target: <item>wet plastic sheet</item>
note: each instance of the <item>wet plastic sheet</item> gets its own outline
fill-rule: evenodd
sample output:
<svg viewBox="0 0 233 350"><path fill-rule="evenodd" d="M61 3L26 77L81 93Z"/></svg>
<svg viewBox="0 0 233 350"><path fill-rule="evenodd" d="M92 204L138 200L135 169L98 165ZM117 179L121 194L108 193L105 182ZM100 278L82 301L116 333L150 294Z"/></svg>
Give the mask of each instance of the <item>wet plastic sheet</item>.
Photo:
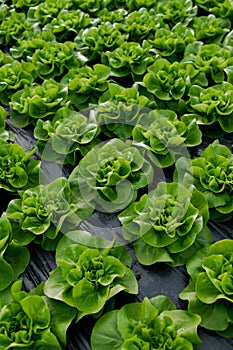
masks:
<svg viewBox="0 0 233 350"><path fill-rule="evenodd" d="M185 309L187 304L177 297L187 284L189 279L184 266L173 267L160 263L149 267L145 267L139 264L135 258L132 250L129 246L128 248L133 257L133 262L132 269L137 277L139 286L139 294L135 297L121 294L116 297L116 309L128 302L141 301L145 296L152 297L161 294L168 296L175 303L178 308ZM35 287L41 282L47 279L51 270L55 268L55 256L54 252L45 252L39 245L31 244L29 247L31 255L30 262L26 270L23 274L24 288L28 291ZM89 219L79 225L80 229L86 230L93 234L103 235L108 238L120 236L121 228L120 223L116 215L112 214L106 214L96 211ZM77 324L70 325L67 337L67 350L91 350L90 343L90 334L96 320L90 317L86 317ZM200 350L233 350L233 340L220 337L214 333L200 328L199 335L202 340L202 344L196 349ZM227 238L233 239L233 227L232 222L222 223L214 223L210 221L208 225L213 235L215 241ZM35 145L33 134L30 128L26 129L17 129L11 126L9 122L9 127L14 133L16 137L16 142L26 149ZM51 175L51 180L56 177L57 171L55 166L43 161L43 168L48 179ZM205 140L202 145L194 150L194 155L198 156L207 145L209 141ZM231 135L220 141L230 147L233 142ZM1 196L1 209L4 210L7 205L8 199ZM68 175L67 169L64 169L64 176Z"/></svg>

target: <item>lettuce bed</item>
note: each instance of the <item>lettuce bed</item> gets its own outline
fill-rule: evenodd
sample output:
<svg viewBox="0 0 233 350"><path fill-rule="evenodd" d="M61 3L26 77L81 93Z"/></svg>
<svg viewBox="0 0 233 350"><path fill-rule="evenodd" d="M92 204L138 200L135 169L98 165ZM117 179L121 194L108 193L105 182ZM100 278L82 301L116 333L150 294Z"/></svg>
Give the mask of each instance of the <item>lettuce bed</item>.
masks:
<svg viewBox="0 0 233 350"><path fill-rule="evenodd" d="M37 350L50 349L101 350L105 348L149 350L154 348L227 350L232 348L233 302L232 238L233 196L233 5L231 0L102 0L1 0L0 11L0 183L1 206L0 229L0 349L20 348ZM107 334L105 322L112 324Z"/></svg>

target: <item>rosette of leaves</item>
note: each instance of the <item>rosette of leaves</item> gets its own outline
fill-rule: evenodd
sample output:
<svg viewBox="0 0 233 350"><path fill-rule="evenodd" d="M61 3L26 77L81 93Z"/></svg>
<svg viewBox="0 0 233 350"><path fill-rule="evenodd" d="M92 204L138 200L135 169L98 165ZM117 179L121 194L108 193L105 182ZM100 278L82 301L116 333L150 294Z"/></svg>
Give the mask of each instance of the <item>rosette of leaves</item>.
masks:
<svg viewBox="0 0 233 350"><path fill-rule="evenodd" d="M34 80L36 76L36 69L34 65L28 62L20 62L15 60L12 62L4 65L0 67L0 100L4 105L8 105L12 95L18 90L23 88L26 85L31 85Z"/></svg>
<svg viewBox="0 0 233 350"><path fill-rule="evenodd" d="M128 12L124 9L123 8L115 9L111 11L105 7L98 13L98 18L100 22L109 22L113 24L114 23L121 23L125 21L125 17L127 16Z"/></svg>
<svg viewBox="0 0 233 350"><path fill-rule="evenodd" d="M78 69L72 69L62 78L61 82L68 87L69 94L69 98L72 104L76 106L80 110L87 108L91 104L97 104L99 98L102 94L108 87L108 81L110 73L110 68L102 64L95 64L92 69L89 65Z"/></svg>
<svg viewBox="0 0 233 350"><path fill-rule="evenodd" d="M62 43L53 42L47 43L42 48L35 51L31 58L31 61L37 69L37 74L42 80L47 79L58 77L67 72L72 68L76 68L81 67L82 63L75 55L76 44L67 40L66 42Z"/></svg>
<svg viewBox="0 0 233 350"><path fill-rule="evenodd" d="M153 178L153 169L150 163L144 157L146 150L142 147L137 147L129 140L123 141L119 139L113 139L103 144L99 144L86 154L72 172L69 178L73 195L80 194L87 202L92 201L95 205L99 205L108 212L124 209L128 204L136 198L139 189L145 187L151 183Z"/></svg>
<svg viewBox="0 0 233 350"><path fill-rule="evenodd" d="M225 221L231 219L233 215L233 199L232 195L233 191L233 156L229 149L225 145L221 145L217 139L204 150L200 157L194 159L189 163L183 158L177 161L177 169L185 176L187 176L187 181L191 175L191 180L199 191L201 191L207 200L210 211L210 219L217 221Z"/></svg>
<svg viewBox="0 0 233 350"><path fill-rule="evenodd" d="M49 345L50 348L54 350L62 350L66 344L66 332L71 322L75 315L73 309L61 303L49 300L38 290L39 288L32 290L28 293L22 290L22 280L20 279L14 283L9 294L9 301L2 306L0 313L0 325L1 329L0 340L2 349L8 349L12 348L17 349L27 349L38 350L44 348Z"/></svg>
<svg viewBox="0 0 233 350"><path fill-rule="evenodd" d="M167 0L163 1L159 0L156 9L157 12L162 15L163 21L168 24L171 27L177 23L180 22L186 25L188 25L191 20L197 15L197 6L193 6L193 1L191 0Z"/></svg>
<svg viewBox="0 0 233 350"><path fill-rule="evenodd" d="M12 284L25 269L29 262L30 257L29 252L27 248L20 245L15 242L12 237L12 227L10 223L7 218L4 212L0 218L0 305L1 303L1 295L4 295L4 293Z"/></svg>
<svg viewBox="0 0 233 350"><path fill-rule="evenodd" d="M199 84L197 85L207 86L209 81L209 85L213 85L213 83L220 83L226 80L231 83L233 83L233 48L230 46L221 46L218 44L204 44L199 41L189 44L186 48L182 62L188 64L192 64L203 76L203 84Z"/></svg>
<svg viewBox="0 0 233 350"><path fill-rule="evenodd" d="M187 151L186 147L195 146L201 143L202 139L202 135L195 119L183 117L181 120L178 119L176 113L170 110L155 110L142 115L139 121L132 131L133 140L137 143L143 143L150 152L149 156L156 165L163 168L171 165L176 161L176 156L184 155Z"/></svg>
<svg viewBox="0 0 233 350"><path fill-rule="evenodd" d="M20 90L13 94L10 102L11 120L14 126L23 128L35 120L35 119L50 118L55 114L58 109L69 104L68 97L68 88L62 84L57 82L53 79L49 79L44 81L41 85L36 83L35 83L30 86L25 86L24 89Z"/></svg>
<svg viewBox="0 0 233 350"><path fill-rule="evenodd" d="M188 95L191 97L187 103L187 107L190 111L195 113L196 117L198 123L204 125L210 125L216 122L218 122L222 130L228 133L233 132L233 85L227 82L223 81L222 83L205 88L201 87L197 85L193 85L190 89Z"/></svg>
<svg viewBox="0 0 233 350"><path fill-rule="evenodd" d="M81 50L85 57L90 61L97 59L99 59L102 53L107 50L113 50L118 47L127 40L127 34L122 34L118 28L118 25L114 23L114 24L106 22L107 23L100 23L99 25L84 29L85 30L81 31L75 39L75 43L77 44L77 49Z"/></svg>
<svg viewBox="0 0 233 350"><path fill-rule="evenodd" d="M7 217L11 220L17 221L21 229L20 235L16 231L13 238L21 244L27 244L33 241L40 243L43 248L47 250L50 250L55 248L58 241L62 236L61 232L64 233L71 229L75 229L81 221L92 215L92 209L83 203L82 199L78 198L73 198L67 178L58 178L47 185L40 185L20 193L20 198L14 199L8 204L7 211Z"/></svg>
<svg viewBox="0 0 233 350"><path fill-rule="evenodd" d="M77 151L83 155L86 154L96 141L96 138L100 131L95 119L91 114L87 117L75 111L73 111L66 107L65 107L58 110L52 121L47 120L45 121L39 119L34 130L34 136L39 140L38 147L41 155L45 160L52 161L62 161L62 163L66 162L73 165L76 164Z"/></svg>
<svg viewBox="0 0 233 350"><path fill-rule="evenodd" d="M150 349L176 349L191 350L196 348L201 342L197 332L197 328L200 323L200 317L193 313L182 310L178 310L172 301L167 296L159 295L150 299L144 298L142 302L133 303L124 305L121 309L108 312L97 321L92 332L91 339L91 345L93 350L101 349L106 350L110 349L111 347L115 350Z"/></svg>
<svg viewBox="0 0 233 350"><path fill-rule="evenodd" d="M61 10L68 9L72 7L73 3L73 1L69 0L46 0L42 2L41 2L36 6L29 7L27 14L28 21L32 22L39 22L39 24L43 26L52 21L54 17L56 19L58 15Z"/></svg>
<svg viewBox="0 0 233 350"><path fill-rule="evenodd" d="M124 77L129 75L136 76L142 76L146 71L147 67L150 63L154 61L154 58L150 55L148 46L141 45L135 42L125 42L115 49L111 51L107 51L102 53L101 59L102 63L108 65L111 69L111 75L118 77Z"/></svg>
<svg viewBox="0 0 233 350"><path fill-rule="evenodd" d="M202 8L208 12L212 13L219 17L225 18L227 17L231 19L232 19L233 15L233 10L231 0L223 0L225 1L217 0L196 0L197 5Z"/></svg>
<svg viewBox="0 0 233 350"><path fill-rule="evenodd" d="M32 24L28 22L25 13L20 13L16 12L13 8L13 10L9 12L5 19L1 22L0 27L0 44L4 46L7 45L14 43L20 38L24 31L32 29Z"/></svg>
<svg viewBox="0 0 233 350"><path fill-rule="evenodd" d="M126 0L126 6L130 12L141 9L142 7L147 8L155 8L157 4L158 0L147 0L146 3L142 0Z"/></svg>
<svg viewBox="0 0 233 350"><path fill-rule="evenodd" d="M22 147L16 144L8 143L4 141L0 140L0 188L10 192L17 192L28 188L37 186L39 182L39 176L42 175L40 168L40 161L33 159L32 157L36 150L36 147L25 151Z"/></svg>
<svg viewBox="0 0 233 350"><path fill-rule="evenodd" d="M73 0L73 6L78 9L80 9L85 12L88 12L93 15L97 13L102 9L104 1L98 0L87 0L84 2L81 0ZM110 1L108 0L107 0L108 2Z"/></svg>
<svg viewBox="0 0 233 350"><path fill-rule="evenodd" d="M0 66L4 66L3 65L12 63L13 61L12 57L4 52L0 49Z"/></svg>
<svg viewBox="0 0 233 350"><path fill-rule="evenodd" d="M154 10L147 10L144 6L137 11L129 13L124 22L120 28L128 33L129 33L129 37L128 41L136 42L138 43L142 42L142 40L154 35L158 28L166 26L163 22L161 15L157 14Z"/></svg>
<svg viewBox="0 0 233 350"><path fill-rule="evenodd" d="M57 268L51 272L49 277L45 284L44 292L49 298L59 300L77 310L76 322L86 315L92 315L95 317L99 317L103 310L117 294L123 291L127 293L134 294L138 294L138 287L136 278L130 268L132 261L131 255L127 252L125 246L114 246L113 243L107 244L101 240L97 240L88 233L84 231L72 231L62 238L59 243L56 250L56 260ZM78 243L84 240L86 245Z"/></svg>
<svg viewBox="0 0 233 350"><path fill-rule="evenodd" d="M32 7L38 5L40 2L40 0L12 0L12 3L16 8L25 9L23 8L27 9L28 7Z"/></svg>
<svg viewBox="0 0 233 350"><path fill-rule="evenodd" d="M180 293L179 297L184 300L188 300L188 310L201 316L201 326L209 330L215 331L223 337L229 338L233 338L233 266L233 241L229 239L224 239L210 245L207 249L203 249L195 255L190 260L187 264L187 270L190 276L190 281L187 287Z"/></svg>
<svg viewBox="0 0 233 350"><path fill-rule="evenodd" d="M34 54L36 50L41 49L49 43L47 42L51 42L55 41L55 37L52 32L48 30L44 31L41 31L41 29L34 28L34 30L32 31L25 31L21 37L14 46L10 48L10 52L11 56L15 59L22 59L26 60Z"/></svg>
<svg viewBox="0 0 233 350"><path fill-rule="evenodd" d="M90 23L90 18L89 14L85 13L80 10L69 10L65 9L60 11L57 17L58 18L55 18L49 23L44 27L44 30L51 30L56 37L58 41L65 41L69 40L72 41L77 35L79 30L88 27Z"/></svg>
<svg viewBox="0 0 233 350"><path fill-rule="evenodd" d="M110 83L109 82L108 89L99 99L99 103L96 109L96 117L98 125L100 126L104 134L109 137L113 137L117 136L121 138L130 138L132 135L132 131L134 127L138 122L143 111L147 111L151 108L155 108L156 104L153 98L149 98L139 93L138 89L136 87L126 88L123 87L118 84Z"/></svg>
<svg viewBox="0 0 233 350"><path fill-rule="evenodd" d="M188 188L179 183L175 182L170 183L160 182L156 188L148 193L143 195L139 201L132 203L122 212L118 216L123 226L122 231L122 236L133 244L136 257L141 264L146 265L151 265L157 262L165 262L174 265L178 265L186 263L191 256L202 247L211 242L211 235L209 230L206 225L209 215L207 201L203 194L192 185Z"/></svg>
<svg viewBox="0 0 233 350"><path fill-rule="evenodd" d="M196 39L198 40L202 40L203 42L212 44L221 42L222 38L230 31L231 27L231 22L230 20L226 18L226 19L219 17L215 17L215 15L211 14L207 15L209 16L201 16L194 18L192 26L195 32Z"/></svg>
<svg viewBox="0 0 233 350"><path fill-rule="evenodd" d="M148 91L154 94L156 98L163 101L176 100L180 100L184 95L186 91L187 83L189 76L185 64L177 62L171 63L165 59L159 58L150 66L148 68L148 74L147 72L143 79L143 82Z"/></svg>
<svg viewBox="0 0 233 350"><path fill-rule="evenodd" d="M150 52L161 57L167 58L171 62L180 61L183 57L184 52L187 45L195 40L194 32L193 29L189 28L185 26L181 23L177 23L175 26L170 29L165 27L158 28L155 33L153 37L148 38L148 42L144 45L150 45Z"/></svg>

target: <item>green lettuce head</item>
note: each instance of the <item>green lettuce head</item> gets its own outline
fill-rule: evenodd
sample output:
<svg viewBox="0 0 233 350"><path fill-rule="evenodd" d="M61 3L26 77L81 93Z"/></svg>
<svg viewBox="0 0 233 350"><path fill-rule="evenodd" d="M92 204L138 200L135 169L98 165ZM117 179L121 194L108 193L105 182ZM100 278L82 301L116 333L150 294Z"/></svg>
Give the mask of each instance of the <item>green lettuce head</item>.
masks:
<svg viewBox="0 0 233 350"><path fill-rule="evenodd" d="M45 283L45 294L50 298L59 300L68 305L77 309L77 321L86 315L90 314L98 317L102 311L107 302L117 294L122 291L132 294L137 294L138 288L136 278L130 269L131 263L131 256L127 252L125 246L113 246L112 244L106 248L101 248L101 246L105 246L106 242L97 240L88 233L84 231L72 231L62 238L57 246L56 255L56 260L57 268L50 273L50 276ZM85 245L79 244L81 240L85 241Z"/></svg>
<svg viewBox="0 0 233 350"><path fill-rule="evenodd" d="M167 0L163 1L158 1L158 5L156 8L157 12L162 15L163 21L171 26L176 24L180 22L186 25L197 15L197 6L193 6L193 1L191 0Z"/></svg>
<svg viewBox="0 0 233 350"><path fill-rule="evenodd" d="M233 338L233 252L233 241L229 239L225 239L214 243L206 249L203 249L193 256L187 264L187 269L191 278L189 284L179 295L181 299L188 300L188 311L201 315L201 326L207 329L216 331L220 335L227 338Z"/></svg>
<svg viewBox="0 0 233 350"><path fill-rule="evenodd" d="M48 250L55 245L56 245L61 236L60 232L64 233L71 229L75 229L81 221L85 219L92 214L92 209L83 204L81 200L73 198L71 194L69 184L66 178L59 178L47 185L40 185L34 188L25 191L21 193L21 198L12 200L8 205L7 212L7 217L12 220L17 221L22 231L17 237L19 243L24 242L28 243L34 240L42 245L42 247Z"/></svg>
<svg viewBox="0 0 233 350"><path fill-rule="evenodd" d="M139 189L145 187L151 183L153 178L153 169L150 163L144 157L146 150L142 147L135 147L130 140L123 141L119 139L113 139L103 144L99 144L84 156L76 168L72 172L69 179L73 195L78 194L82 196L87 202L92 202L108 212L112 212L124 208L136 198Z"/></svg>
<svg viewBox="0 0 233 350"><path fill-rule="evenodd" d="M132 242L136 257L141 264L150 265L159 262L166 262L175 265L183 264L202 246L208 244L211 240L211 236L206 224L209 217L207 201L203 195L192 186L188 189L178 183L174 182L170 183L160 182L157 188L142 196L139 201L132 203L122 212L118 216L122 224L122 234L125 239Z"/></svg>
<svg viewBox="0 0 233 350"><path fill-rule="evenodd" d="M114 350L151 349L172 349L193 350L202 342L197 334L197 328L200 323L200 316L183 310L177 310L172 301L166 296L160 295L150 299L146 298L140 303L127 304L119 310L109 312L100 318L94 327L91 337L91 345L93 350L108 350L114 347Z"/></svg>
<svg viewBox="0 0 233 350"><path fill-rule="evenodd" d="M36 147L33 148L26 151L20 146L16 144L8 143L4 141L0 141L0 188L10 192L17 192L28 188L37 186L39 182L39 177L41 173L40 166L40 161L33 159L32 156L36 151Z"/></svg>
<svg viewBox="0 0 233 350"><path fill-rule="evenodd" d="M225 145L221 145L218 140L216 140L206 148L200 157L196 158L189 162L183 158L177 161L177 168L181 175L182 173L186 179L190 178L198 190L201 191L207 200L210 211L210 218L215 221L226 221L231 219L233 215L233 200L232 196L233 192L233 156L229 149Z"/></svg>

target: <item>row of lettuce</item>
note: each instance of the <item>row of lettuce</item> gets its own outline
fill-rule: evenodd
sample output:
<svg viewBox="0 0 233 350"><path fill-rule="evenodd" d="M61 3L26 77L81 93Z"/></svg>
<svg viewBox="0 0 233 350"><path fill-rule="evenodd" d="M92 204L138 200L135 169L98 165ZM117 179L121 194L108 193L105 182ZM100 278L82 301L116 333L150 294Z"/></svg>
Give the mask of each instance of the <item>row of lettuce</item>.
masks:
<svg viewBox="0 0 233 350"><path fill-rule="evenodd" d="M5 0L0 6L0 101L4 107L0 107L0 189L10 199L0 219L0 349L25 348L38 350L50 346L52 350L66 348L66 333L70 324L76 323L88 314L98 319L92 334L91 342L92 350L168 348L195 349L201 342L196 329L201 326L227 338L233 337L233 242L227 239L214 243L208 225L209 219L218 222L230 221L233 216L233 153L216 138L233 133L233 33L232 29L233 7L230 0L165 0L102 0L65 0ZM138 283L131 269L132 259L124 244L131 244L138 261L144 265L167 263L173 266L186 265L191 282L178 296L188 303L188 311L177 310L172 301L162 295L114 310L114 297L121 292L138 295ZM29 245L33 242L39 244L46 250L56 250L56 267L47 280L28 293L23 290L21 276L30 261ZM91 216L95 210L117 214L122 227L120 242L105 240L78 229L79 223ZM14 140L14 135L5 127L8 116L13 127L33 129L37 146L25 151ZM61 167L67 164L72 171L68 177L61 176L48 184L41 166L43 161L57 162ZM201 144L203 133L215 138L204 151L193 159L191 151ZM173 176L167 183L164 173L167 169Z"/></svg>

